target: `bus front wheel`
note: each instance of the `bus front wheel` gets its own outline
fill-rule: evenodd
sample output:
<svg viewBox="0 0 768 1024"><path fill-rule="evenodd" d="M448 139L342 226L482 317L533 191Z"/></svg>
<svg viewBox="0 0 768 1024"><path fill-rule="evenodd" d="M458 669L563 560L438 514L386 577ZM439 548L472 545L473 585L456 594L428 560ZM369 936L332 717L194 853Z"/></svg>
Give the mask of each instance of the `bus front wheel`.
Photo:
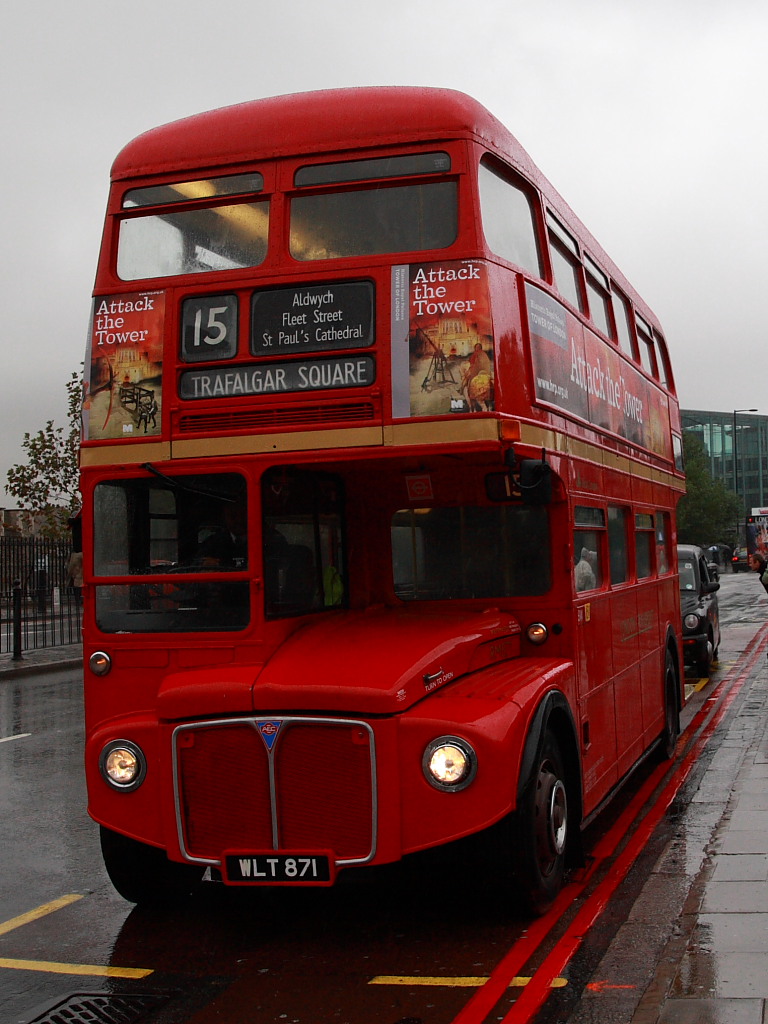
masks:
<svg viewBox="0 0 768 1024"><path fill-rule="evenodd" d="M201 866L177 863L169 860L163 850L142 843L100 826L100 835L102 855L107 873L115 889L127 901L146 906L160 906L172 904L190 895L201 881L205 868Z"/></svg>
<svg viewBox="0 0 768 1024"><path fill-rule="evenodd" d="M560 746L554 733L548 729L544 736L530 776L527 781L519 807L513 818L514 838L513 844L515 873L521 902L526 909L535 914L544 914L560 891L564 880L569 826L567 790Z"/></svg>

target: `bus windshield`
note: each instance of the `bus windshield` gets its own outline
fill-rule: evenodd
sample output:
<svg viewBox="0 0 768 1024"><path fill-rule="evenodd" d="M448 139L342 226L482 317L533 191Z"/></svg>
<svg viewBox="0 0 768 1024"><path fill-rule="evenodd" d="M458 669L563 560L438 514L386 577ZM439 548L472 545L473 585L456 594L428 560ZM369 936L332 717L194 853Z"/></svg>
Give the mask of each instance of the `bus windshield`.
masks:
<svg viewBox="0 0 768 1024"><path fill-rule="evenodd" d="M158 576L157 582L101 584L96 586L96 610L99 627L106 632L174 632L194 630L238 630L246 627L249 619L248 583L222 580L173 581L173 575L242 573L248 566L247 508L245 479L237 474L215 474L180 477L104 481L94 491L95 544L94 549L94 573L95 577Z"/></svg>

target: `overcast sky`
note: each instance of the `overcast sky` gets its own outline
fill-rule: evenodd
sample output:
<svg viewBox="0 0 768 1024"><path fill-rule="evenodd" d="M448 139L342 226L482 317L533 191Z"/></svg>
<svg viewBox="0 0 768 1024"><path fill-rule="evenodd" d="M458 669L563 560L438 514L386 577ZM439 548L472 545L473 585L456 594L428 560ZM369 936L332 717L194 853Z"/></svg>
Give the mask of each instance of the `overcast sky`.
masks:
<svg viewBox="0 0 768 1024"><path fill-rule="evenodd" d="M15 504L3 491L8 468L21 460L24 431L35 433L48 419L66 425L66 379L82 362L111 161L126 142L151 127L208 109L271 95L323 88L363 85L422 85L461 89L481 101L508 127L656 312L667 334L682 407L727 410L751 406L768 413L763 384L768 217L768 4L763 0L393 0L377 5L351 0L133 0L126 4L112 0L28 1L7 6L0 40L2 159L2 379L0 395L0 504Z"/></svg>

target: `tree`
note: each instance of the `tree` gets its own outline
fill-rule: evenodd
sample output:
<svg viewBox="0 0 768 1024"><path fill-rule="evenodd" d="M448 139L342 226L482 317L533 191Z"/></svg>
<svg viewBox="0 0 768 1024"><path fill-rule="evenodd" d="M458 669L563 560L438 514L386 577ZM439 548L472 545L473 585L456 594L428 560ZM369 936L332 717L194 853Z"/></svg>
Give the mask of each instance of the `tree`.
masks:
<svg viewBox="0 0 768 1024"><path fill-rule="evenodd" d="M683 440L687 493L678 504L678 542L692 544L709 544L721 542L735 543L737 525L743 518L743 505L740 498L720 481L712 478L709 468L709 458L703 442L695 432L683 431Z"/></svg>
<svg viewBox="0 0 768 1024"><path fill-rule="evenodd" d="M41 532L47 536L66 536L68 519L80 509L78 454L81 428L82 385L80 373L74 372L67 383L68 407L68 423L66 427L55 427L53 419L46 422L46 427L35 434L25 433L22 446L27 458L26 463L13 466L8 472L6 490L37 518L41 521Z"/></svg>

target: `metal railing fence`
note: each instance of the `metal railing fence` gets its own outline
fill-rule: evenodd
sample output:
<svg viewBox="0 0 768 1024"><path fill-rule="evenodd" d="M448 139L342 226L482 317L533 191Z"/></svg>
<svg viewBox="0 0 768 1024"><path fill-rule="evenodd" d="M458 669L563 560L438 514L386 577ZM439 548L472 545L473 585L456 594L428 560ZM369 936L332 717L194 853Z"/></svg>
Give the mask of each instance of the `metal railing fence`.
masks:
<svg viewBox="0 0 768 1024"><path fill-rule="evenodd" d="M68 582L68 570L72 549L71 542L37 538L1 537L0 542L0 650L13 653L16 658L25 650L79 643L81 639L81 601L79 591Z"/></svg>

